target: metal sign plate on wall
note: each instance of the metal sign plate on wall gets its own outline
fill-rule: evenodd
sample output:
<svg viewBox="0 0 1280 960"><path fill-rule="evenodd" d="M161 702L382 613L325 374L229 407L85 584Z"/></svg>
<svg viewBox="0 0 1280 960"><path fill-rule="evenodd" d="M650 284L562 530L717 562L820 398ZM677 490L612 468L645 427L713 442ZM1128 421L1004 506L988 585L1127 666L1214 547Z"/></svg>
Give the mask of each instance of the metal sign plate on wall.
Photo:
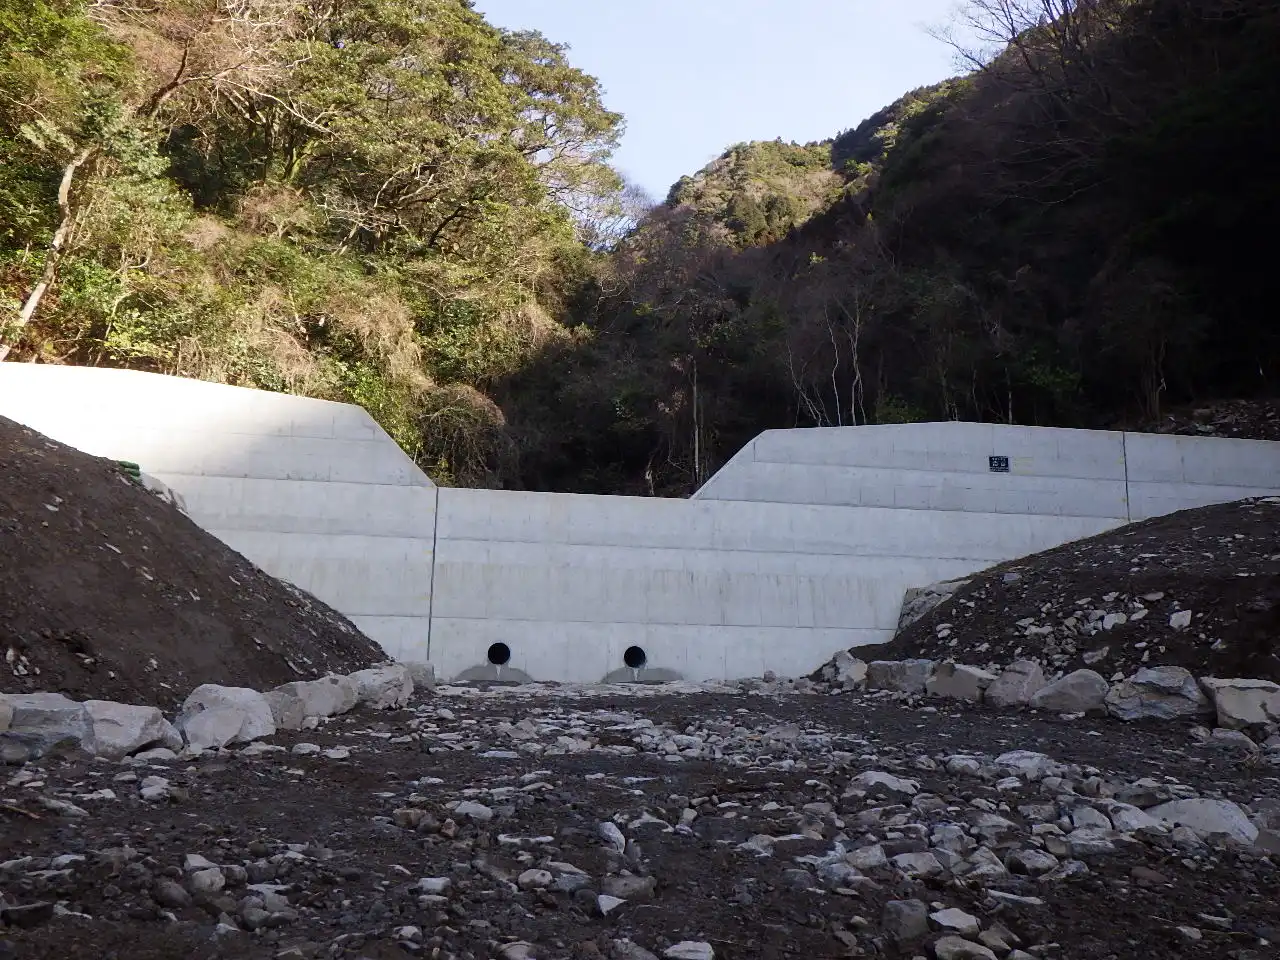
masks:
<svg viewBox="0 0 1280 960"><path fill-rule="evenodd" d="M989 471L997 473L1010 473L1010 464L1009 457L1005 456L989 456Z"/></svg>

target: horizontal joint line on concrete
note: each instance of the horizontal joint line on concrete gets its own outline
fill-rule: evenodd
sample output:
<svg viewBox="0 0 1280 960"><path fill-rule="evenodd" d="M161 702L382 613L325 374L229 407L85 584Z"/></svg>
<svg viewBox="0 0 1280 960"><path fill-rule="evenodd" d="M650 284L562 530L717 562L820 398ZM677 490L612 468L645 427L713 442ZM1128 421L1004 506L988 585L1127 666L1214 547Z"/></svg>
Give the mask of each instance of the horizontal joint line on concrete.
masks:
<svg viewBox="0 0 1280 960"><path fill-rule="evenodd" d="M998 555L980 556L943 556L931 554L833 553L803 549L787 550L757 549L708 546L694 548L678 546L630 545L588 542L549 540L520 540L509 538L499 540L442 536L437 540L437 549L449 544L473 543L478 544L515 544L535 546L586 547L642 551L660 550L683 553L710 553L719 554L732 553L754 555L781 556L820 557L910 561L1003 562L1005 558L994 559ZM454 561L447 558L443 561L449 563L470 561ZM672 572L695 572L676 569ZM1118 519L1114 518L1090 518L1081 519ZM487 561L491 565L497 561ZM510 563L515 567L521 564Z"/></svg>
<svg viewBox="0 0 1280 960"><path fill-rule="evenodd" d="M494 616L455 616L437 615L433 619L438 621L477 622L513 624L546 625L575 625L598 626L604 629L616 626L629 626L647 628L682 627L693 629L739 630L746 631L756 630L817 631L851 633L866 632L883 634L888 627L868 626L822 626L775 624L748 624L690 623L686 620L672 621L642 621L613 619L603 620L590 620L570 619L540 620L498 617Z"/></svg>
<svg viewBox="0 0 1280 960"><path fill-rule="evenodd" d="M1020 516L1042 519L1115 520L1119 522L1127 522L1126 518L1107 514L1047 513L1033 513L1024 508L1006 511L994 510L978 510L922 506L840 503L777 500L764 498L709 497L701 499L702 503L760 503L792 507L811 508L827 508L857 510L909 511L936 514L963 514L1007 517ZM1118 481L1098 481L1103 482L1122 482Z"/></svg>
<svg viewBox="0 0 1280 960"><path fill-rule="evenodd" d="M411 480L401 483L378 482L362 480L322 479L305 479L286 477L231 474L189 473L167 470L160 470L152 473L143 469L146 473L163 481L165 477L183 477L212 480L256 480L296 484L340 484L364 488L375 487L384 487L396 489L415 488L434 490L438 489L434 483Z"/></svg>
<svg viewBox="0 0 1280 960"><path fill-rule="evenodd" d="M337 533L326 531L301 530L297 531L283 530L264 530L260 527L219 527L205 529L219 539L223 539L223 534L253 533L265 536L279 537L298 536L324 537L328 540L337 540L343 538L369 540L397 540L430 544L433 539L429 536L409 536L401 534L359 533ZM430 546L426 546L423 558L430 557L433 552ZM198 510L194 513L199 514Z"/></svg>

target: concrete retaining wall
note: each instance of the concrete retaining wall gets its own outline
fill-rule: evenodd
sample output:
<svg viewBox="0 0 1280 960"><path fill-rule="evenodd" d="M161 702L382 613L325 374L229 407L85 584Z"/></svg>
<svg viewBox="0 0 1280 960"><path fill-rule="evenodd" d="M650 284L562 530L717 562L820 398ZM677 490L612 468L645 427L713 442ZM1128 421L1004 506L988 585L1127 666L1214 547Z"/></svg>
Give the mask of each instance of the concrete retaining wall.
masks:
<svg viewBox="0 0 1280 960"><path fill-rule="evenodd" d="M590 682L611 674L698 679L808 673L839 649L891 636L905 588L954 577L1138 519L1191 506L1274 492L1280 487L1280 444L956 423L767 432L748 445L690 501L449 489L437 490L363 410L341 404L128 371L0 364L0 413L90 453L134 461L183 495L193 519L272 574L290 580L342 611L395 657L435 661L443 677L494 674L489 654L510 653L503 670L551 680ZM624 668L627 652L642 651L647 667L636 674Z"/></svg>

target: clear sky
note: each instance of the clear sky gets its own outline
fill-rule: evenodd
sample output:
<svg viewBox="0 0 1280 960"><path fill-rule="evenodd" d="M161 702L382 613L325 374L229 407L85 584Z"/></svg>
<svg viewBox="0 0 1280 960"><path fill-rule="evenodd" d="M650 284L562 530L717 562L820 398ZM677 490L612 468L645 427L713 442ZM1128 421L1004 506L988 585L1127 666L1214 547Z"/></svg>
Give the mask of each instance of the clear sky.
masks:
<svg viewBox="0 0 1280 960"><path fill-rule="evenodd" d="M699 169L735 142L776 139L803 142L826 139L856 124L913 88L940 81L958 72L951 49L924 31L948 22L957 0L476 0L475 5L493 24L510 29L537 29L553 41L570 44L569 61L602 81L607 107L625 114L628 129L614 162L624 174L661 200L674 180Z"/></svg>

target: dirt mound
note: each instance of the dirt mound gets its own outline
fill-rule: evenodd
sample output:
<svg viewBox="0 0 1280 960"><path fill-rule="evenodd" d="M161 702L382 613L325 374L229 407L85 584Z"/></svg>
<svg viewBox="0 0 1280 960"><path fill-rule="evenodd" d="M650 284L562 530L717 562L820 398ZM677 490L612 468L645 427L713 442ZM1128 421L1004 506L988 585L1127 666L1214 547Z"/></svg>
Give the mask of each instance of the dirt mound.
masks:
<svg viewBox="0 0 1280 960"><path fill-rule="evenodd" d="M950 599L901 631L890 643L853 649L862 660L923 657L975 664L1006 664L1020 658L1037 659L1057 669L1093 668L1105 675L1129 674L1144 665L1178 665L1195 674L1280 680L1280 498L1271 497L1189 510L1134 524L1022 559L1003 563L975 576Z"/></svg>
<svg viewBox="0 0 1280 960"><path fill-rule="evenodd" d="M196 684L211 682L267 688L294 680L359 669L386 658L379 648L342 616L296 588L268 576L180 512L130 479L111 461L90 457L0 416L0 657L0 692L60 691L77 699L99 698L167 707L184 698Z"/></svg>

